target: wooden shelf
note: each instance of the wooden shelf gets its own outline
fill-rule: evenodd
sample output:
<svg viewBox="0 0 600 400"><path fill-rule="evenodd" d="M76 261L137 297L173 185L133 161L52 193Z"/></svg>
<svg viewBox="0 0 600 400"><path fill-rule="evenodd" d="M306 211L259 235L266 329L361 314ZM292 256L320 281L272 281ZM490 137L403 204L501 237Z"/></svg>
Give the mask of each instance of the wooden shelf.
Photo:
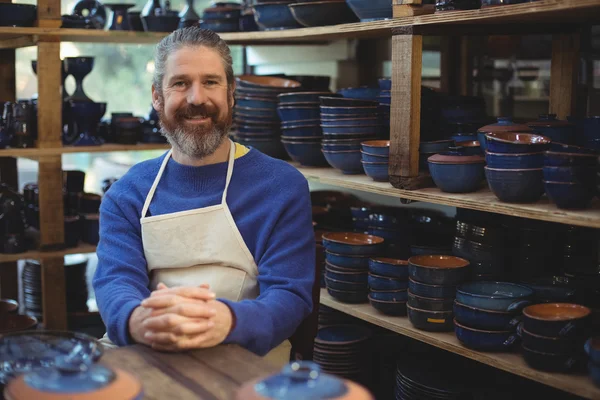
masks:
<svg viewBox="0 0 600 400"><path fill-rule="evenodd" d="M277 31L222 33L221 37L231 44L270 44L274 43L327 41L354 38L379 37L391 36L393 28L422 27L425 34L430 27L434 34L438 28L450 27L448 33L461 34L470 32L490 34L510 30L535 30L536 26L561 22L562 26L547 27L543 29L564 29L565 24L572 22L581 22L594 20L600 13L600 0L541 0L537 2L487 8L476 10L443 12L420 16L396 18L389 20ZM126 43L153 44L169 33L104 31L98 30L50 28L26 28L0 27L0 48L31 45L35 44L40 37L56 37L62 41L81 42ZM18 39L22 37L27 37L33 40ZM23 41L15 44L16 39Z"/></svg>
<svg viewBox="0 0 600 400"><path fill-rule="evenodd" d="M516 353L485 353L471 350L463 346L452 332L438 333L418 330L412 326L407 317L397 317L387 316L374 309L370 304L344 304L332 298L325 289L321 289L320 303L324 305L373 324L431 345L494 367L579 396L589 399L600 399L600 389L596 387L587 375L579 375L555 373L546 373L532 369L525 362L522 356Z"/></svg>
<svg viewBox="0 0 600 400"><path fill-rule="evenodd" d="M431 188L416 190L404 190L393 188L389 182L375 182L365 175L344 175L340 172L331 168L321 168L299 167L295 165L307 179L325 184L382 195L400 198L482 211L532 219L596 228L600 228L600 200L596 199L590 209L578 211L564 210L559 209L545 197L541 200L534 204L514 204L501 202L487 187L473 193L461 194L444 193L437 188Z"/></svg>
<svg viewBox="0 0 600 400"><path fill-rule="evenodd" d="M54 156L63 154L74 153L110 152L129 151L167 150L171 146L167 144L140 144L132 145L110 144L106 144L98 146L68 146L57 148L28 148L20 149L16 148L0 149L0 157L18 157L35 158L45 156Z"/></svg>
<svg viewBox="0 0 600 400"><path fill-rule="evenodd" d="M59 257L70 254L89 253L94 253L96 250L96 246L87 244L81 244L77 247L62 250L54 251L50 251L44 252L36 250L22 253L14 254L0 254L0 264L6 262L14 262L20 260L29 259L33 259L54 258Z"/></svg>

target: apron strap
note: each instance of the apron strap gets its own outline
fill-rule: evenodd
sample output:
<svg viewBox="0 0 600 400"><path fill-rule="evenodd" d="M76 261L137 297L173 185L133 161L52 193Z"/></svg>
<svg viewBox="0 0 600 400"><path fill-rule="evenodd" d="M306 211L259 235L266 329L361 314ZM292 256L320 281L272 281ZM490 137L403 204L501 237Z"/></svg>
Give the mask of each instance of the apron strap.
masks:
<svg viewBox="0 0 600 400"><path fill-rule="evenodd" d="M226 199L228 190L232 175L235 157L236 148L236 144L230 139L230 148L227 173L226 180L226 182L222 197L222 204L226 204Z"/></svg>
<svg viewBox="0 0 600 400"><path fill-rule="evenodd" d="M142 211L141 218L145 218L152 199L154 195L159 182L162 175L170 158L172 153L172 149L170 149L166 155L163 161L151 188L146 198Z"/></svg>

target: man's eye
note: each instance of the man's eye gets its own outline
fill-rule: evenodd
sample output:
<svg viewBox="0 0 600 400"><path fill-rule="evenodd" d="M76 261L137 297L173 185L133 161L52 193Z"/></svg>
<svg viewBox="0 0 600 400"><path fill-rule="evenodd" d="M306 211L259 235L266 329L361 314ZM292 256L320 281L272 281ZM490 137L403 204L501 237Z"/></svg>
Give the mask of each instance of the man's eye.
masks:
<svg viewBox="0 0 600 400"><path fill-rule="evenodd" d="M215 85L219 82L212 80L210 80L205 83L208 85Z"/></svg>
<svg viewBox="0 0 600 400"><path fill-rule="evenodd" d="M185 84L185 82L183 81L178 81L174 83L173 86L180 87L184 86Z"/></svg>

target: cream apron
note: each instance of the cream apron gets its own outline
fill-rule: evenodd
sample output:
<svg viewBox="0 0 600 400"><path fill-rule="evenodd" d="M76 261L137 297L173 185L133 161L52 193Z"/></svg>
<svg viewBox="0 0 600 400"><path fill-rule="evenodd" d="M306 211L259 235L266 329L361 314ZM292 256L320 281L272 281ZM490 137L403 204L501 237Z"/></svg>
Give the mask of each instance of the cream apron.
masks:
<svg viewBox="0 0 600 400"><path fill-rule="evenodd" d="M150 289L154 290L160 281L169 287L178 286L198 286L204 283L208 284L217 297L235 301L254 299L260 294L257 280L258 269L253 257L235 223L226 201L227 194L233 171L235 155L235 144L231 141L225 187L220 204L208 207L154 216L146 216L149 207L161 177L171 156L171 150L167 153L145 201L140 220L143 246L150 278ZM266 355L267 360L281 366L289 362L291 344L286 340Z"/></svg>

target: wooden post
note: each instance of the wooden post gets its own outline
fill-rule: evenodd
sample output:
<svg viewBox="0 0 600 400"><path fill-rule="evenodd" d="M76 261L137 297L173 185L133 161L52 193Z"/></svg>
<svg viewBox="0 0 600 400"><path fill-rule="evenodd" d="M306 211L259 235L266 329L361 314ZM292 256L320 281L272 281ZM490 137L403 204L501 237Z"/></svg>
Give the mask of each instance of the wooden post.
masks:
<svg viewBox="0 0 600 400"><path fill-rule="evenodd" d="M474 66L473 59L473 47L471 44L471 38L467 36L462 36L460 40L460 69L458 82L459 84L459 94L465 96L473 96L473 70Z"/></svg>
<svg viewBox="0 0 600 400"><path fill-rule="evenodd" d="M392 89L390 145L390 164L389 168L390 182L394 187L402 189L414 189L423 186L423 178L419 178L419 165L420 120L421 94L422 52L422 36L414 33L412 27L394 29L392 40Z"/></svg>
<svg viewBox="0 0 600 400"><path fill-rule="evenodd" d="M40 41L38 44L38 65L37 69L38 83L38 147L43 148L54 148L62 146L61 132L62 130L62 116L61 71L60 48L60 42L48 41Z"/></svg>
<svg viewBox="0 0 600 400"><path fill-rule="evenodd" d="M61 16L61 0L37 0L38 24L39 27L48 28L58 28L62 25Z"/></svg>
<svg viewBox="0 0 600 400"><path fill-rule="evenodd" d="M459 90L459 77L461 69L461 56L460 52L461 46L460 37L456 36L442 36L441 40L440 57L441 55L440 66L440 91L452 95L457 95Z"/></svg>
<svg viewBox="0 0 600 400"><path fill-rule="evenodd" d="M579 71L580 33L567 33L553 35L552 49L549 108L551 113L556 114L559 119L565 119L568 115L573 115L576 109L577 87L577 82Z"/></svg>
<svg viewBox="0 0 600 400"><path fill-rule="evenodd" d="M43 321L46 329L55 330L66 330L67 326L66 285L64 267L64 260L62 256L59 258L49 258L41 260L42 292Z"/></svg>

